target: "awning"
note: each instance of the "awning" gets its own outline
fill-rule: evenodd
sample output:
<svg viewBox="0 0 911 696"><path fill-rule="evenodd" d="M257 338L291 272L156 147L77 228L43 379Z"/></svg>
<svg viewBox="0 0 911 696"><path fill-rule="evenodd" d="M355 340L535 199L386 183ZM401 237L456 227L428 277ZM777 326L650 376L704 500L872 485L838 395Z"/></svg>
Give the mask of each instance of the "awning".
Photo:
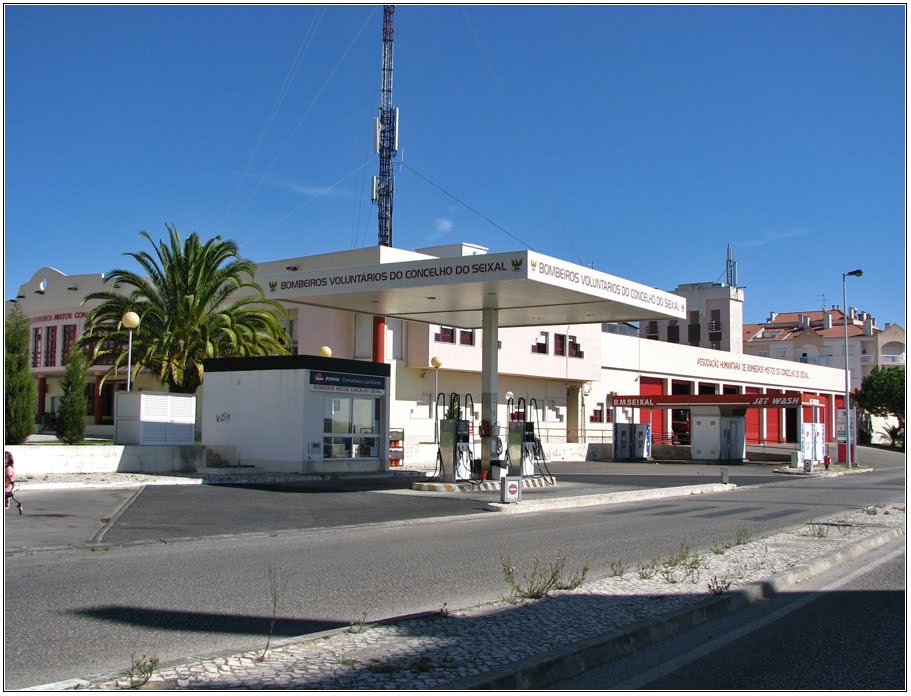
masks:
<svg viewBox="0 0 911 696"><path fill-rule="evenodd" d="M686 318L686 305L683 297L589 268L530 251L523 251L425 259L369 265L315 269L269 274L259 278L267 295L271 299L464 328L481 328L484 308L498 309L498 323L500 327L596 323L614 321Z"/></svg>

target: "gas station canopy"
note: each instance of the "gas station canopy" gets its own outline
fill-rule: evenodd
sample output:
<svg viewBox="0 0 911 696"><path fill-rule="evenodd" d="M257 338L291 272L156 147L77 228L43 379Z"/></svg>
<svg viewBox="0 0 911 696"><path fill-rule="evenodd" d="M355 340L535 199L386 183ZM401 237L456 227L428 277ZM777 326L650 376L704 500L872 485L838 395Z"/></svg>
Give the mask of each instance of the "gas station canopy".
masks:
<svg viewBox="0 0 911 696"><path fill-rule="evenodd" d="M464 328L481 328L484 309L498 311L498 325L502 327L633 321L652 319L686 318L686 304L682 297L582 266L527 250L511 252L425 259L338 268L309 269L267 276L266 295L272 299Z"/></svg>

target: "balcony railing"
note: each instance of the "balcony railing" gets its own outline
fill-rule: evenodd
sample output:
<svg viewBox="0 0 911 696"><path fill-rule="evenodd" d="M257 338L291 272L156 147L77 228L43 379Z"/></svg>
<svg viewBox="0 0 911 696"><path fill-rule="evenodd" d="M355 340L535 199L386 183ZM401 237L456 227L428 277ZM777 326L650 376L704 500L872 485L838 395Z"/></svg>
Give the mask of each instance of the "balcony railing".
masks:
<svg viewBox="0 0 911 696"><path fill-rule="evenodd" d="M882 355L880 361L882 364L905 365L905 355L903 354L901 355Z"/></svg>
<svg viewBox="0 0 911 696"><path fill-rule="evenodd" d="M874 362L874 356L870 355L862 355L861 354L860 359L861 364L870 364Z"/></svg>

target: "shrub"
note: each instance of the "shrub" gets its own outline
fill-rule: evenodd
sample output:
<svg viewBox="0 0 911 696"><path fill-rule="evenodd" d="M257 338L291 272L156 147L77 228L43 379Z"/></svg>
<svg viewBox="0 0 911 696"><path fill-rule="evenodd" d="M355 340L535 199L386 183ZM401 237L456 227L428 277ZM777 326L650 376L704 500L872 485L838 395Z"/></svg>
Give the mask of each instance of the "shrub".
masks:
<svg viewBox="0 0 911 696"><path fill-rule="evenodd" d="M29 363L29 321L18 304L7 316L5 322L5 445L21 445L33 431L36 417L37 397L37 385L31 373Z"/></svg>
<svg viewBox="0 0 911 696"><path fill-rule="evenodd" d="M66 365L65 372L61 385L63 391L57 416L55 429L57 437L64 442L71 445L79 442L84 439L87 426L87 404L85 387L87 368L87 362L81 350L71 350Z"/></svg>

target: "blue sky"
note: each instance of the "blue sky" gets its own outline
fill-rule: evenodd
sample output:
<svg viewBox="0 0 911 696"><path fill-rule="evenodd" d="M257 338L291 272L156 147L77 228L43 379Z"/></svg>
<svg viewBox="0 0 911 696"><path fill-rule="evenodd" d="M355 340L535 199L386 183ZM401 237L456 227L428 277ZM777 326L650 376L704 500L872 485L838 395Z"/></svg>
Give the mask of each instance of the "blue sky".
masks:
<svg viewBox="0 0 911 696"><path fill-rule="evenodd" d="M396 10L394 100L402 115L393 226L393 246L410 248L468 240L501 251L529 248L670 291L679 283L724 280L726 246L732 243L746 297L744 321L760 322L772 311L795 311L842 303L841 273L860 267L865 276L849 280L849 303L885 322L905 323L905 9L901 6L398 6ZM69 274L102 273L130 262L121 254L147 248L138 231L164 236L167 222L184 232L235 239L243 256L262 262L377 243L376 207L370 204L370 177L378 172L370 127L379 103L382 6L4 6L4 255L6 300L43 265Z"/></svg>

